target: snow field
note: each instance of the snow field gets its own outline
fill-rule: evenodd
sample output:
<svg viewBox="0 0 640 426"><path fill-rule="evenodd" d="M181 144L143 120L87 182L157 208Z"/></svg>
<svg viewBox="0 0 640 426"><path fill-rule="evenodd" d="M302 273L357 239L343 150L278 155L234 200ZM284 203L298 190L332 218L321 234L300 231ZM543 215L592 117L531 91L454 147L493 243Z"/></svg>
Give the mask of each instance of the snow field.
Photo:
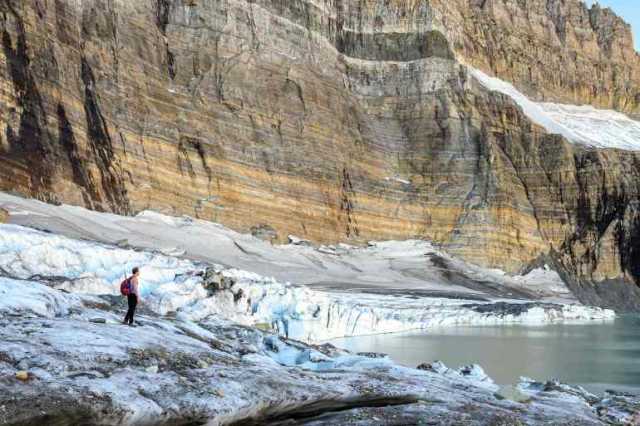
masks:
<svg viewBox="0 0 640 426"><path fill-rule="evenodd" d="M508 82L490 76L479 70L468 67L470 74L485 87L490 90L502 93L513 99L533 122L543 127L550 133L562 135L572 143L601 148L610 148L635 151L640 150L640 123L619 112L611 110L600 110L588 105L567 105L563 104L534 102Z"/></svg>

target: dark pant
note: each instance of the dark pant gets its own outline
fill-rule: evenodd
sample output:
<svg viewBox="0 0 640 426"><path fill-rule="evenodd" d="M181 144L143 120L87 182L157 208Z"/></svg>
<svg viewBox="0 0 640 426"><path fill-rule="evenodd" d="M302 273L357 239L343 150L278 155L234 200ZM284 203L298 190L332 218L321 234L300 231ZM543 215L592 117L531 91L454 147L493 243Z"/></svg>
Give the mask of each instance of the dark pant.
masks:
<svg viewBox="0 0 640 426"><path fill-rule="evenodd" d="M127 296L128 306L128 310L126 315L124 319L124 323L133 324L133 320L135 311L137 304L137 297L135 294L131 294Z"/></svg>

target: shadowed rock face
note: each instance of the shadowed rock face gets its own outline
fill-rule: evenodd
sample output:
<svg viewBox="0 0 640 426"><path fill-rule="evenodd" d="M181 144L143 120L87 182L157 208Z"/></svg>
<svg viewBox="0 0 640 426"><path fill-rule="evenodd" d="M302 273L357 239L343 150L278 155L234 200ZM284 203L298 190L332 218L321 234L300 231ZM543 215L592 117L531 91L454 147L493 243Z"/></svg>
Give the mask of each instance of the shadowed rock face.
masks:
<svg viewBox="0 0 640 426"><path fill-rule="evenodd" d="M472 262L517 271L547 253L582 298L593 303L638 309L640 214L638 210L639 154L631 152L581 149L534 126L508 98L488 92L471 79L456 57L511 81L536 98L591 103L637 113L637 57L628 50L628 27L604 9L586 9L577 2L527 1L528 16L518 2L431 1L377 1L243 0L37 1L1 0L0 7L2 102L0 113L0 188L53 202L65 202L125 214L148 208L218 221L244 232L267 225L281 241L290 233L320 242L425 237ZM538 26L521 25L525 15L537 20Z"/></svg>

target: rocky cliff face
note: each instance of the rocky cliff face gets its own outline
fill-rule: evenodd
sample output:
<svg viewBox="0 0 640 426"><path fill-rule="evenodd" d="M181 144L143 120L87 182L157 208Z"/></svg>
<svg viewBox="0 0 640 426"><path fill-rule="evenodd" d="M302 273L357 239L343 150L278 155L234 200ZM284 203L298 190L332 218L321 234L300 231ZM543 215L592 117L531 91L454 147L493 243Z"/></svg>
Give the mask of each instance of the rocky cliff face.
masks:
<svg viewBox="0 0 640 426"><path fill-rule="evenodd" d="M640 268L639 154L630 151L590 150L575 146L531 123L509 97L489 92L471 78L460 61L493 71L539 99L585 101L634 113L638 111L638 59L629 43L628 27L606 10L587 9L576 1L556 2L465 1L217 0L90 0L20 1L2 0L0 4L2 41L0 60L1 91L0 188L53 202L63 202L126 214L149 208L222 222L239 230L274 228L280 240L294 233L320 242L425 237L474 262L515 272L543 258L555 263L585 301L601 304L638 308Z"/></svg>
<svg viewBox="0 0 640 426"><path fill-rule="evenodd" d="M631 27L609 9L604 9L597 5L588 8L582 1L550 0L433 0L435 26L448 35L454 49L466 62L512 82L534 99L576 104L591 104L602 108L618 110L636 115L640 114L640 55L635 51Z"/></svg>

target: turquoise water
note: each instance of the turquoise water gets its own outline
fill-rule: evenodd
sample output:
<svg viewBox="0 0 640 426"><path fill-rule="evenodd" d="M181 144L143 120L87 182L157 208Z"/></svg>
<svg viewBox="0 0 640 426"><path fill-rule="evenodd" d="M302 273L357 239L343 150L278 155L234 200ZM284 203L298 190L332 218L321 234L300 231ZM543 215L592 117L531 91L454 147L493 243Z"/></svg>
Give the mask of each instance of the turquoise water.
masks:
<svg viewBox="0 0 640 426"><path fill-rule="evenodd" d="M640 394L640 316L626 316L617 318L615 322L580 324L559 324L533 327L515 326L460 327L436 329L425 332L404 333L336 339L331 342L335 345L356 352L381 352L387 354L398 363L413 367L421 363L442 360L449 368L474 363L480 364L497 383L503 385L517 383L521 375L540 380L555 378L567 383L581 385L593 392L600 393L607 389L630 392Z"/></svg>

